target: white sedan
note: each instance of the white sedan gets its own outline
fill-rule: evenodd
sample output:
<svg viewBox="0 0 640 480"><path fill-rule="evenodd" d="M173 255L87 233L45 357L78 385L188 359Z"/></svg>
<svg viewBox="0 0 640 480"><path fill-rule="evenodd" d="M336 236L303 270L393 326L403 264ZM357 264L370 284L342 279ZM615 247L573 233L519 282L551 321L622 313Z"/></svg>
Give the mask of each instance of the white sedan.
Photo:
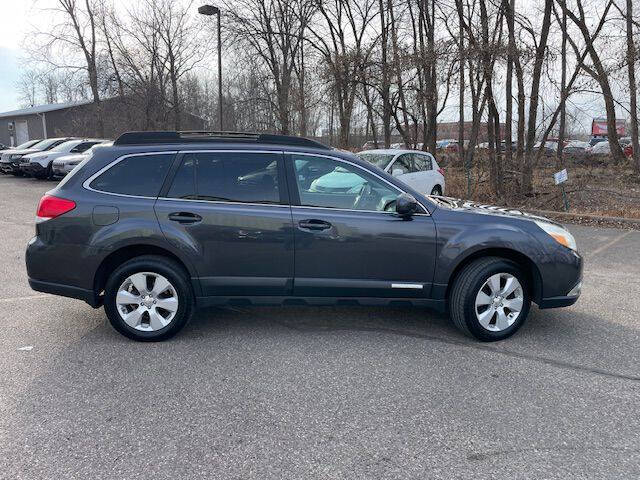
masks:
<svg viewBox="0 0 640 480"><path fill-rule="evenodd" d="M438 165L432 154L422 151L399 149L379 149L359 152L357 156L375 165L389 173L417 191L429 195L443 195L445 190L445 183L444 172Z"/></svg>

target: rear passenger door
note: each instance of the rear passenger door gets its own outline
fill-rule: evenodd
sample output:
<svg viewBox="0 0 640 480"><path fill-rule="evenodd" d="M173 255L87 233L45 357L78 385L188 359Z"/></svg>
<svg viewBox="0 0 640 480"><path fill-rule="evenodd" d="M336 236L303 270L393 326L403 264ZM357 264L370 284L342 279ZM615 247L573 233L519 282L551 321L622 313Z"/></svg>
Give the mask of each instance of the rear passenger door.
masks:
<svg viewBox="0 0 640 480"><path fill-rule="evenodd" d="M413 183L409 186L420 192L426 194L430 194L436 182L436 174L433 168L433 163L431 154L424 152L426 153L417 153L413 154L414 164L416 171L414 175Z"/></svg>
<svg viewBox="0 0 640 480"><path fill-rule="evenodd" d="M219 296L286 295L292 292L294 258L292 220L281 152L231 151L207 151L203 152L182 152L179 160L173 168L154 207L163 232L169 241L188 255L196 267L204 296Z"/></svg>

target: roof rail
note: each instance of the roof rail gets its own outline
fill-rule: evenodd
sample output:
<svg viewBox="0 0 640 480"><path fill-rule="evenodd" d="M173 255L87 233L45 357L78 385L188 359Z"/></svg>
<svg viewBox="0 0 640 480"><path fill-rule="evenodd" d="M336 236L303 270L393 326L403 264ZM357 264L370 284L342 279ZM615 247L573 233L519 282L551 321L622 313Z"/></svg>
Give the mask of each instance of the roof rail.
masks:
<svg viewBox="0 0 640 480"><path fill-rule="evenodd" d="M173 143L194 142L203 143L201 142L265 143L279 145L286 145L315 148L329 150L330 148L320 142L303 137L284 135L239 132L219 131L136 131L123 133L114 142L114 146L125 145L168 144Z"/></svg>

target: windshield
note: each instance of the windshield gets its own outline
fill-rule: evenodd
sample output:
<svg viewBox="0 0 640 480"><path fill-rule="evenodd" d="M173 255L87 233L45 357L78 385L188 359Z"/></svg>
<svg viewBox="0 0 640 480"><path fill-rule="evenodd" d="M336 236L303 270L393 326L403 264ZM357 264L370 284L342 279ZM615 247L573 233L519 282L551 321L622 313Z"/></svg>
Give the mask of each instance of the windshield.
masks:
<svg viewBox="0 0 640 480"><path fill-rule="evenodd" d="M70 140L72 141L67 141L62 143L51 149L52 152L66 152L70 150L74 147L81 143L81 140Z"/></svg>
<svg viewBox="0 0 640 480"><path fill-rule="evenodd" d="M47 150L53 145L54 145L58 144L61 140L57 138L52 138L54 139L50 139L44 140L42 141L37 144L37 149L42 151Z"/></svg>
<svg viewBox="0 0 640 480"><path fill-rule="evenodd" d="M361 153L357 154L360 158L368 162L373 164L382 169L386 167L392 159L393 155L389 154L371 153Z"/></svg>
<svg viewBox="0 0 640 480"><path fill-rule="evenodd" d="M36 145L41 141L39 140L33 140L26 142L15 147L14 147L16 150L25 149L29 148Z"/></svg>

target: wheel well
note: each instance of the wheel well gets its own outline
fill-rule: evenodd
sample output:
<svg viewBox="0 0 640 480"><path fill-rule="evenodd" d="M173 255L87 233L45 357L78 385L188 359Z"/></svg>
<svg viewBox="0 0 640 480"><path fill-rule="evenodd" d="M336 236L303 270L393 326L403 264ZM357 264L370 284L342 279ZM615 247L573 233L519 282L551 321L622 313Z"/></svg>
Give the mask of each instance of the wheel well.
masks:
<svg viewBox="0 0 640 480"><path fill-rule="evenodd" d="M167 257L178 263L184 270L188 278L190 277L189 271L181 260L175 255L169 251L157 246L149 245L130 245L132 246L123 247L109 254L101 263L98 268L94 277L94 291L97 296L101 295L110 274L120 265L133 258L144 255L155 255Z"/></svg>
<svg viewBox="0 0 640 480"><path fill-rule="evenodd" d="M450 277L447 285L446 298L448 300L450 291L457 277L465 267L477 259L490 256L503 258L512 261L520 266L527 279L527 284L532 300L537 303L542 296L542 283L540 274L538 269L534 262L524 254L514 250L499 248L493 248L475 252L467 257L457 265Z"/></svg>

